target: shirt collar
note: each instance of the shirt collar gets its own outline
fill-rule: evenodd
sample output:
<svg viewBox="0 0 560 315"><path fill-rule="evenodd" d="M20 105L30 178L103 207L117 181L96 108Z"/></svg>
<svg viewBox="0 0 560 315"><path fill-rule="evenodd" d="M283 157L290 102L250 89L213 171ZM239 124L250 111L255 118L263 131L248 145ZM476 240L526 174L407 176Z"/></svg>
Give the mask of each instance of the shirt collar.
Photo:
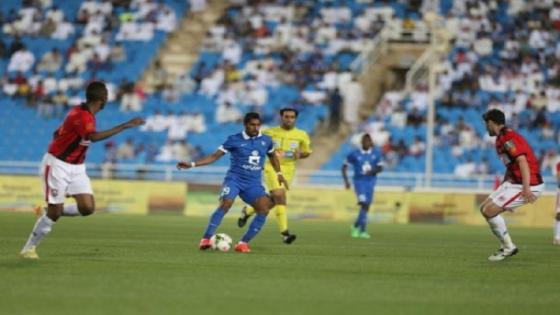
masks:
<svg viewBox="0 0 560 315"><path fill-rule="evenodd" d="M86 104L87 103L82 103L79 105L81 109L91 113L90 109L89 108Z"/></svg>
<svg viewBox="0 0 560 315"><path fill-rule="evenodd" d="M372 152L372 148L368 149L367 151L362 149L363 148L360 148L360 152L363 154L370 154Z"/></svg>
<svg viewBox="0 0 560 315"><path fill-rule="evenodd" d="M250 137L249 134L248 136L244 130L242 133L243 138L246 140L248 140L252 138L257 138L263 135L262 134L259 130L259 132L258 135L254 137Z"/></svg>

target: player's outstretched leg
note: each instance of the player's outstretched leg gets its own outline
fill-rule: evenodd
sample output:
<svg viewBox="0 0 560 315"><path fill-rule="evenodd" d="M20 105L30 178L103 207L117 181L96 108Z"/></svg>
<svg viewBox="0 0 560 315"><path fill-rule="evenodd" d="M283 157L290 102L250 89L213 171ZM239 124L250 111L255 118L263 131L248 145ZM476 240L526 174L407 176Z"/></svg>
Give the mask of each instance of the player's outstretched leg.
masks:
<svg viewBox="0 0 560 315"><path fill-rule="evenodd" d="M245 226L248 220L255 212L253 208L249 206L244 206L241 211L241 214L237 221L238 227L242 228L243 227Z"/></svg>
<svg viewBox="0 0 560 315"><path fill-rule="evenodd" d="M55 222L51 219L45 214L37 220L29 237L26 243L22 249L20 253L21 257L25 258L34 259L38 259L39 257L36 251L36 248L42 239L49 233L50 233Z"/></svg>
<svg viewBox="0 0 560 315"><path fill-rule="evenodd" d="M213 213L210 217L209 222L201 240L199 244L199 250L205 250L211 247L210 239L220 225L223 218L230 208L233 203L233 200L227 199L223 199L220 205Z"/></svg>
<svg viewBox="0 0 560 315"><path fill-rule="evenodd" d="M497 251L487 258L491 261L501 261L518 253L518 249L513 242L510 235L509 235L505 221L500 214L503 210L502 208L495 204L490 200L487 200L481 207L481 212L486 219L494 235L499 239L501 246Z"/></svg>
<svg viewBox="0 0 560 315"><path fill-rule="evenodd" d="M26 243L20 253L23 258L38 259L39 257L36 251L37 246L46 235L50 233L55 222L62 216L71 216L88 215L94 213L94 205L93 196L84 194L74 196L78 204L71 204L67 205L59 204L50 204L47 208L37 207L35 210L35 214L38 218L32 231Z"/></svg>
<svg viewBox="0 0 560 315"><path fill-rule="evenodd" d="M36 252L36 248L42 239L51 231L54 224L60 216L87 216L95 212L95 205L93 195L89 194L78 194L73 196L77 203L65 205L63 204L51 204L47 207L36 207L34 210L35 214L38 218L34 227L29 237L20 254L23 258L37 259L39 258Z"/></svg>
<svg viewBox="0 0 560 315"><path fill-rule="evenodd" d="M266 221L267 213L259 212L255 214L255 217L246 232L241 239L241 240L235 247L235 251L242 252L246 253L250 252L248 244L260 231L264 225Z"/></svg>
<svg viewBox="0 0 560 315"><path fill-rule="evenodd" d="M44 237L51 232L53 226L60 216L63 210L63 204L51 204L48 208L46 213L42 214L37 220L34 226L32 231L29 236L27 241L20 253L20 257L31 259L38 259L39 257L36 251L36 248Z"/></svg>
<svg viewBox="0 0 560 315"><path fill-rule="evenodd" d="M270 208L272 204L268 196L264 196L257 199L252 207L255 209L256 213L255 217L249 226L246 232L238 243L235 247L236 252L248 253L250 250L248 244L260 231L264 225Z"/></svg>

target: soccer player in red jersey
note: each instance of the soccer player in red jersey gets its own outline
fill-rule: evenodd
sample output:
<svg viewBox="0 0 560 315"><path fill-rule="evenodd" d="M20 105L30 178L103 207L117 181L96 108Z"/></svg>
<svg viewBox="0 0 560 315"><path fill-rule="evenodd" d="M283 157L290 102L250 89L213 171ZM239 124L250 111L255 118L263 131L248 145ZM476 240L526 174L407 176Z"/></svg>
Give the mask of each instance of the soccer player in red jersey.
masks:
<svg viewBox="0 0 560 315"><path fill-rule="evenodd" d="M43 159L41 168L42 178L47 205L45 213L37 220L27 242L20 253L21 257L37 259L36 247L39 243L51 230L55 222L62 216L88 216L94 212L95 206L90 180L86 173L86 168L84 162L89 145L94 142L106 139L127 129L142 125L145 121L140 118L136 118L107 130L103 131L96 131L95 122L95 114L102 110L107 102L108 92L104 82L93 81L86 88L86 102L70 110L62 124L54 133L53 138ZM75 205L64 205L66 195L72 196L76 201Z"/></svg>
<svg viewBox="0 0 560 315"><path fill-rule="evenodd" d="M491 261L500 261L518 253L518 249L508 233L505 221L500 214L507 210L512 211L516 208L525 204L535 202L544 189L543 181L539 171L539 163L527 141L520 135L505 125L505 116L503 112L497 109L490 109L483 116L489 136L497 136L495 145L497 153L507 169L502 183L481 205L480 209L482 214L486 219L492 231L500 241L501 245L497 252L487 258Z"/></svg>
<svg viewBox="0 0 560 315"><path fill-rule="evenodd" d="M556 165L556 175L558 186L557 194L556 207L555 223L553 244L558 245L560 245L560 160Z"/></svg>

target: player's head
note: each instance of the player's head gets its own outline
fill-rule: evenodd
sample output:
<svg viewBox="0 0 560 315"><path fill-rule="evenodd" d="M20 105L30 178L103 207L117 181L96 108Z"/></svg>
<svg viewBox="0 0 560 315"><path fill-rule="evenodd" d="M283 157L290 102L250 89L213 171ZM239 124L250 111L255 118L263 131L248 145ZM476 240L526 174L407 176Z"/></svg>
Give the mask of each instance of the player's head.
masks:
<svg viewBox="0 0 560 315"><path fill-rule="evenodd" d="M366 133L362 135L361 142L362 149L366 151L373 147L373 142L371 137L369 133Z"/></svg>
<svg viewBox="0 0 560 315"><path fill-rule="evenodd" d="M297 110L293 108L282 108L280 111L280 115L283 129L292 129L295 125L296 120L299 114Z"/></svg>
<svg viewBox="0 0 560 315"><path fill-rule="evenodd" d="M260 128L261 124L261 119L259 114L255 112L250 112L245 115L243 120L245 129L245 132L248 136L253 137L257 136L259 133Z"/></svg>
<svg viewBox="0 0 560 315"><path fill-rule="evenodd" d="M108 98L108 91L105 84L99 81L94 81L89 83L86 89L86 103L93 107L91 108L96 112L104 108Z"/></svg>
<svg viewBox="0 0 560 315"><path fill-rule="evenodd" d="M501 110L497 109L491 109L482 115L484 116L482 116L486 124L486 128L490 136L496 136L500 130L505 124L505 115Z"/></svg>

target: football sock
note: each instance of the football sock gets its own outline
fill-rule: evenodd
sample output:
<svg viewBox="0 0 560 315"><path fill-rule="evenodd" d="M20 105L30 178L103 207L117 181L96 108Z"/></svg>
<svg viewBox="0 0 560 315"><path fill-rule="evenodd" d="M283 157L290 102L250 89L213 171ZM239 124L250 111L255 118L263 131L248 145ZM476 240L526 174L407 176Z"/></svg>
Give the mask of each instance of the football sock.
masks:
<svg viewBox="0 0 560 315"><path fill-rule="evenodd" d="M353 225L354 228L361 228L361 209L360 211L357 218L356 219Z"/></svg>
<svg viewBox="0 0 560 315"><path fill-rule="evenodd" d="M262 213L257 213L250 225L244 236L242 237L241 241L247 243L257 235L266 221L266 219L267 215Z"/></svg>
<svg viewBox="0 0 560 315"><path fill-rule="evenodd" d="M205 238L209 238L213 235L214 235L216 230L220 224L225 214L225 211L218 207L210 217L210 220L206 230L203 237Z"/></svg>
<svg viewBox="0 0 560 315"><path fill-rule="evenodd" d="M64 216L77 216L81 215L81 214L78 209L78 206L75 204L70 204L68 205L64 205L63 211L62 214Z"/></svg>
<svg viewBox="0 0 560 315"><path fill-rule="evenodd" d="M361 207L359 213L359 214L354 225L356 227L360 229L360 231L365 231L367 224L367 218L368 212L365 207Z"/></svg>
<svg viewBox="0 0 560 315"><path fill-rule="evenodd" d="M487 220L493 232L500 241L502 245L506 248L511 248L515 247L509 234L507 228L505 221L501 215L498 215L494 217Z"/></svg>
<svg viewBox="0 0 560 315"><path fill-rule="evenodd" d="M253 216L251 215L255 214L255 211L253 207L249 206L247 206L245 210L245 211L248 216Z"/></svg>
<svg viewBox="0 0 560 315"><path fill-rule="evenodd" d="M27 242L21 251L27 250L34 246L37 246L42 239L51 231L53 226L55 222L45 215L43 215L37 220L33 229L29 237Z"/></svg>
<svg viewBox="0 0 560 315"><path fill-rule="evenodd" d="M276 211L276 215L278 227L280 232L284 231L288 229L288 223L286 209L286 205L277 205L272 209Z"/></svg>
<svg viewBox="0 0 560 315"><path fill-rule="evenodd" d="M361 207L360 212L362 216L362 221L361 230L362 232L366 231L368 219L368 209L366 208L362 208Z"/></svg>
<svg viewBox="0 0 560 315"><path fill-rule="evenodd" d="M556 238L560 239L560 220L556 220L555 223L555 238Z"/></svg>

